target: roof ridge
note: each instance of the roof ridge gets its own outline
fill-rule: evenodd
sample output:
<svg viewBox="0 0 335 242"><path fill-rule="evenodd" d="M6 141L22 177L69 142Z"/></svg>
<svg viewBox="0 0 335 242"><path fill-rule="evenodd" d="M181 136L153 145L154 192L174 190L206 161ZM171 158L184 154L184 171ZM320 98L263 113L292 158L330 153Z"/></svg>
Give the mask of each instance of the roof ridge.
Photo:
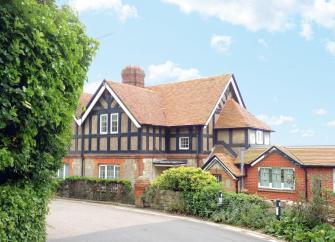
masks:
<svg viewBox="0 0 335 242"><path fill-rule="evenodd" d="M199 78L188 80L178 80L171 82L167 83L163 83L155 85L147 86L144 88L151 88L158 87L162 86L175 85L188 82L197 81L209 81L211 79L215 79L221 77L230 76L234 75L232 73L228 73L226 74L210 76L199 77Z"/></svg>

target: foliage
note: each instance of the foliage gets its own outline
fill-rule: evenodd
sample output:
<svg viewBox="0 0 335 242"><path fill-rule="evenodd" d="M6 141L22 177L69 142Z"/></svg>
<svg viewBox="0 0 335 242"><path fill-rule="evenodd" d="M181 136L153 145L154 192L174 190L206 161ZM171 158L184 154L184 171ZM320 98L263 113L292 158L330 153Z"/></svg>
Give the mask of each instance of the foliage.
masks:
<svg viewBox="0 0 335 242"><path fill-rule="evenodd" d="M221 190L221 186L217 183L215 178L209 172L205 172L199 168L189 167L180 167L176 168L172 168L165 171L153 182L153 191L157 191L157 189L164 190L181 191L185 200L185 209L183 206L179 212L186 212L190 214L195 215L202 217L208 217L214 212L217 207L217 198L218 194Z"/></svg>
<svg viewBox="0 0 335 242"><path fill-rule="evenodd" d="M186 192L187 191L199 191L204 187L208 185L217 184L216 179L208 172L204 172L201 168L187 167L176 167L178 168L173 168L166 170L153 182L153 186L157 186L163 190L169 190Z"/></svg>
<svg viewBox="0 0 335 242"><path fill-rule="evenodd" d="M19 183L2 185L0 192L0 241L6 242L7 241L45 241L45 216L47 212L47 204L49 200L50 190L47 188L33 186L29 183L23 183Z"/></svg>
<svg viewBox="0 0 335 242"><path fill-rule="evenodd" d="M65 197L103 201L109 201L127 203L134 203L134 196L131 183L129 180L117 179L106 179L86 177L82 177L72 176L74 177L69 177L64 180L59 180L59 184L57 192L58 195Z"/></svg>
<svg viewBox="0 0 335 242"><path fill-rule="evenodd" d="M270 222L273 220L274 216L269 209L269 206L264 200L257 196L252 195L229 193L225 193L223 203L222 209L216 212L211 216L211 220L224 223L258 229L263 228Z"/></svg>
<svg viewBox="0 0 335 242"><path fill-rule="evenodd" d="M0 7L0 144L0 188L1 220L2 225L0 232L2 236L1 241L43 241L45 237L44 219L47 208L47 202L52 186L52 179L69 147L71 125L89 65L95 52L97 45L94 40L86 36L84 27L69 7L58 7L53 0L42 1L32 0L2 0Z"/></svg>
<svg viewBox="0 0 335 242"><path fill-rule="evenodd" d="M312 228L312 229L301 223L300 224L299 218L296 217L291 213L284 215L280 221L273 221L270 225L266 227L266 232L273 235L286 240L294 242L309 242L311 241L316 242L335 241L335 229L331 225L325 224L319 224Z"/></svg>

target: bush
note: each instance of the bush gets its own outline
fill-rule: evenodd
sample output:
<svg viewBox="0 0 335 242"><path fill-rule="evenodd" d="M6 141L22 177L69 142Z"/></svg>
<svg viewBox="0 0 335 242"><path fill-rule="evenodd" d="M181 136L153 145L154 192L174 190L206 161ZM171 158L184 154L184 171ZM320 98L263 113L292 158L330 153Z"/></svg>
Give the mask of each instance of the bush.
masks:
<svg viewBox="0 0 335 242"><path fill-rule="evenodd" d="M177 191L182 192L183 197L185 201L185 208L183 207L180 212L185 212L189 214L198 216L203 217L209 217L217 208L217 199L218 193L222 190L220 185L217 182L215 178L209 172L205 172L199 168L189 167L179 167L177 168L172 168L165 171L153 182L153 188L149 189L148 193L154 193L160 190L166 190Z"/></svg>
<svg viewBox="0 0 335 242"><path fill-rule="evenodd" d="M2 0L0 6L0 91L0 184L0 229L1 241L45 241L45 217L48 199L51 191L53 178L57 170L61 166L64 155L68 152L71 135L71 126L88 68L96 49L96 42L85 34L84 27L69 7L58 7L54 0Z"/></svg>
<svg viewBox="0 0 335 242"><path fill-rule="evenodd" d="M223 203L222 209L216 212L211 216L211 220L224 223L258 229L263 228L270 222L274 219L274 216L269 209L269 205L265 201L259 197L252 195L229 193L225 193Z"/></svg>
<svg viewBox="0 0 335 242"><path fill-rule="evenodd" d="M117 179L107 179L84 177L80 177L72 176L74 177L69 177L64 180L59 181L59 185L57 193L61 196L66 197L74 198L95 200L102 201L109 201L125 203L134 203L134 195L132 189L131 182L127 180Z"/></svg>
<svg viewBox="0 0 335 242"><path fill-rule="evenodd" d="M282 239L294 242L323 242L330 241L335 242L335 229L331 225L325 224L320 224L311 229L300 222L298 218L293 215L294 214L289 213L289 214L284 215L280 221L273 221L270 225L266 227L266 232L270 234L274 235Z"/></svg>
<svg viewBox="0 0 335 242"><path fill-rule="evenodd" d="M47 205L49 200L50 190L39 187L34 187L29 183L12 184L2 185L0 192L0 241L6 242L7 241L45 241L45 218L47 211Z"/></svg>

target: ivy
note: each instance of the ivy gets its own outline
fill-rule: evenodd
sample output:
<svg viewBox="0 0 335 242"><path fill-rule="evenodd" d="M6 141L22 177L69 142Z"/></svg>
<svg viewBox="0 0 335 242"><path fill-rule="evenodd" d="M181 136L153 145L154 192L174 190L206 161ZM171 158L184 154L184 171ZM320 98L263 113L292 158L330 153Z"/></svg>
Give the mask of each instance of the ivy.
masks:
<svg viewBox="0 0 335 242"><path fill-rule="evenodd" d="M44 218L46 210L48 194L52 188L52 178L62 162L62 158L68 151L71 136L70 132L74 114L88 69L97 48L97 42L86 35L84 27L69 7L58 7L53 0L2 0L0 7L0 153L0 220L0 241L43 241L45 237L44 230ZM13 228L20 228L20 234ZM35 237L25 237L32 233ZM41 210L35 212L36 207Z"/></svg>

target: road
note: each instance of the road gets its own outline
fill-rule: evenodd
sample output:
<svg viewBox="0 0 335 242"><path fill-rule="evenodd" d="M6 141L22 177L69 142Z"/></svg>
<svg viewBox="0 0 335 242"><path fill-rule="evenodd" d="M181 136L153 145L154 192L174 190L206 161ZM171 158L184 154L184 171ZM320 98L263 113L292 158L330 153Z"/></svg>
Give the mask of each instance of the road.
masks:
<svg viewBox="0 0 335 242"><path fill-rule="evenodd" d="M47 219L47 225L48 241L53 242L83 242L158 242L185 242L189 241L194 242L254 242L275 241L267 236L249 231L224 225L220 225L199 220L180 216L176 216L148 210L116 206L112 205L60 199L54 199L49 206L50 210Z"/></svg>

